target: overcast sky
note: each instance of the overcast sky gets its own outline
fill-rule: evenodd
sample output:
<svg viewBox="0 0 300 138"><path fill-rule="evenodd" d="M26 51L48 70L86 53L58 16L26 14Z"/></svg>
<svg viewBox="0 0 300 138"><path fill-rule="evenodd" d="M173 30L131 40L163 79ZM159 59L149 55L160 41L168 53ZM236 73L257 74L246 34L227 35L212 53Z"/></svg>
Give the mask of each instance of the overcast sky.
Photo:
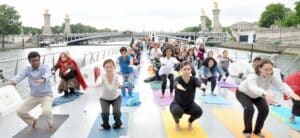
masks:
<svg viewBox="0 0 300 138"><path fill-rule="evenodd" d="M194 26L200 24L201 9L203 8L207 16L212 19L213 4L214 0L0 0L0 4L6 4L14 7L20 13L22 22L24 26L42 27L43 23L43 15L46 9L48 9L51 16L51 26L57 25L61 25L64 21L65 14L69 14L71 20L71 24L82 23L86 25L90 25L100 29L106 27L121 30L129 29L137 31L145 30L146 31L178 31L188 26ZM282 3L288 7L294 9L294 2L297 0L217 0L220 11L220 22L222 26L227 26L240 21L247 21L251 22L259 20L260 14L264 11L265 7L271 3Z"/></svg>

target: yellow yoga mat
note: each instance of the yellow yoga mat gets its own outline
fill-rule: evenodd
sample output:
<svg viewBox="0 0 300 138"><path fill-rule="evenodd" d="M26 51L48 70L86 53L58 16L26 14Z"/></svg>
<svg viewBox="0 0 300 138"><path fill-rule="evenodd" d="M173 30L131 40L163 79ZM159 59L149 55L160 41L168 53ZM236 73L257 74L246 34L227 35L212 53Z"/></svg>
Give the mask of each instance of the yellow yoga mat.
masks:
<svg viewBox="0 0 300 138"><path fill-rule="evenodd" d="M189 115L183 115L183 116L180 120L180 125L182 129L180 131L176 131L175 128L175 122L172 115L171 115L170 111L163 111L162 114L164 127L168 138L208 138L208 136L207 134L201 126L200 126L198 121L197 120L193 122L193 130L190 131L187 129L188 125L188 121Z"/></svg>
<svg viewBox="0 0 300 138"><path fill-rule="evenodd" d="M213 114L225 125L226 129L227 127L236 138L241 138L245 137L242 132L244 128L243 117L243 116L242 112L236 109L216 109L216 108L212 110ZM272 138L272 135L268 132L266 130L262 130L262 132L266 137L267 138ZM259 138L259 137L253 134L252 134L251 138ZM253 120L256 120L254 117ZM254 122L253 125L255 124Z"/></svg>

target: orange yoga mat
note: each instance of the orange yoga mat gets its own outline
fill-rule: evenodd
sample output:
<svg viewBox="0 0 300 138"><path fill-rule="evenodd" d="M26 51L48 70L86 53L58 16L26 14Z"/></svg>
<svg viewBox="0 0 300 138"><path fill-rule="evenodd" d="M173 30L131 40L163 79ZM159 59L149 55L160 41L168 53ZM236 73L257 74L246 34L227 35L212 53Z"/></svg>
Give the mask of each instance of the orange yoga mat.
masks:
<svg viewBox="0 0 300 138"><path fill-rule="evenodd" d="M244 128L243 120L243 116L242 111L240 111L236 109L224 109L214 108L212 111L215 116L223 123L225 127L229 129L232 134L237 138L241 138L245 137L242 132ZM262 130L262 132L266 137L267 138L272 138L272 135L268 132L266 130ZM252 138L259 138L259 137L253 134L251 137ZM255 118L252 119L255 120ZM254 122L253 124L255 124Z"/></svg>
<svg viewBox="0 0 300 138"><path fill-rule="evenodd" d="M208 135L200 125L197 119L193 123L193 130L190 131L187 129L188 125L188 121L189 115L183 115L183 116L180 120L180 125L182 129L180 131L176 131L175 128L175 122L170 112L171 111L163 111L162 114L163 122L167 137L168 138L208 138Z"/></svg>

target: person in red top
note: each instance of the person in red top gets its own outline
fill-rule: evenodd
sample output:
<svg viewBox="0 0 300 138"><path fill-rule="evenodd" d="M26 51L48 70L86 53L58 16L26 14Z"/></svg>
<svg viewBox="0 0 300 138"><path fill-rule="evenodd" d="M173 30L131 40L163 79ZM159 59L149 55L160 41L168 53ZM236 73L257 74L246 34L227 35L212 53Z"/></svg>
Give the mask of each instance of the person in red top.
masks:
<svg viewBox="0 0 300 138"><path fill-rule="evenodd" d="M300 96L300 71L299 71L295 73L290 75L287 77L286 77L284 81L288 84L290 88L292 88L296 95ZM293 103L292 110L292 114L290 118L290 122L295 124L296 123L295 118L295 116L300 116L300 101L297 101L292 99ZM285 99L287 100L288 99L285 95Z"/></svg>
<svg viewBox="0 0 300 138"><path fill-rule="evenodd" d="M55 66L51 69L53 75L54 73L55 75L56 70L59 69L59 76L61 77L61 81L59 85L58 90L59 93L64 92L64 96L67 97L70 93L70 95L75 93L75 90L79 90L80 89L80 85L83 89L87 89L87 85L80 71L80 69L76 63L72 58L70 58L69 54L65 52L62 52L60 55L58 60Z"/></svg>

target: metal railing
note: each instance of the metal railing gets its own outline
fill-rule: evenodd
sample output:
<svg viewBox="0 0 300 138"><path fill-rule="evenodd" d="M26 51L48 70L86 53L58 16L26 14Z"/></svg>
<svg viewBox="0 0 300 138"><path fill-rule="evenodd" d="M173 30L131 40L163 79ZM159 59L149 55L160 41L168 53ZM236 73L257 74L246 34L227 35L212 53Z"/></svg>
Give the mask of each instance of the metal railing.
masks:
<svg viewBox="0 0 300 138"><path fill-rule="evenodd" d="M102 59L106 59L104 58L117 53L118 53L120 47L113 47L104 50L86 53L82 55L76 55L76 58L73 58L80 68L84 67L93 63L100 61ZM14 76L21 70L25 67L29 65L28 63L28 59L24 57L25 58L20 58L5 60L0 61L0 66L2 71L0 80L2 77L6 79L12 78ZM54 66L61 52L56 52L52 53L41 55L41 63L49 65L50 67ZM28 93L29 89L27 79L16 86L18 91L23 99L25 97L29 94ZM51 81L52 84L56 83L56 76L57 78L56 74ZM1 81L0 81L1 84L3 82Z"/></svg>
<svg viewBox="0 0 300 138"><path fill-rule="evenodd" d="M286 75L284 76L289 75L295 71L299 70L300 68L298 65L297 67L297 63L299 63L298 59L299 61L300 59L300 55L298 55L291 63L287 68L285 72L282 74ZM297 68L298 66L298 70Z"/></svg>

